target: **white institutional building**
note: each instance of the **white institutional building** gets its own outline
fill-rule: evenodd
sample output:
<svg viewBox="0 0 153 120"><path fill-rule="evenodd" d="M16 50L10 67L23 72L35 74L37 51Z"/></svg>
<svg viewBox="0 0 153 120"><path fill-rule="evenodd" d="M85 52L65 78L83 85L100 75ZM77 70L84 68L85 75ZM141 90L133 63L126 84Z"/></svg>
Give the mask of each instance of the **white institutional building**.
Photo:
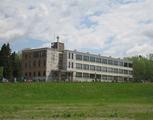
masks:
<svg viewBox="0 0 153 120"><path fill-rule="evenodd" d="M106 82L125 82L132 81L133 77L132 72L133 74L132 62L128 60L124 59L108 57L89 53L79 52L75 50L65 50L64 48L64 44L58 41L53 43L51 48L28 49L22 51L22 70L23 76L27 79L33 80L36 81L62 81L83 82L89 82L93 81Z"/></svg>

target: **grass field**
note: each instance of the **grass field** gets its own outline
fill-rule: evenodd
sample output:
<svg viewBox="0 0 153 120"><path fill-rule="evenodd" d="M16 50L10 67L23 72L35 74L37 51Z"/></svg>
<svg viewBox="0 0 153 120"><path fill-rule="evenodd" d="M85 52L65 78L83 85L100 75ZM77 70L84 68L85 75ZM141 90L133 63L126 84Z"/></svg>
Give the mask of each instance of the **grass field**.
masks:
<svg viewBox="0 0 153 120"><path fill-rule="evenodd" d="M38 120L66 120L64 119L73 120L153 120L153 84L120 83L60 83L39 83L25 84L0 84L0 120L33 120L31 119Z"/></svg>

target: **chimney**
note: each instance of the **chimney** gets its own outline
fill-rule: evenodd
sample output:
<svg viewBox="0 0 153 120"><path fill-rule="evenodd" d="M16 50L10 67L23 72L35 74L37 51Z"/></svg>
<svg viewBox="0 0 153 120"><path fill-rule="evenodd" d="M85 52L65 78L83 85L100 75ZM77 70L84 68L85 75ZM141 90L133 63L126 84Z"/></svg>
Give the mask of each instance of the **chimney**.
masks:
<svg viewBox="0 0 153 120"><path fill-rule="evenodd" d="M59 36L55 37L57 38L57 42L59 42Z"/></svg>

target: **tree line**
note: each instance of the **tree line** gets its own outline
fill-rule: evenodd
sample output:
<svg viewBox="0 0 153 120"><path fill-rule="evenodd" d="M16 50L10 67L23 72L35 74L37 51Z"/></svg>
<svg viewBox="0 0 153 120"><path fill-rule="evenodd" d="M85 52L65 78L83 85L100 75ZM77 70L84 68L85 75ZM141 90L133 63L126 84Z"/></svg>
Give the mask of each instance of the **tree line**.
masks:
<svg viewBox="0 0 153 120"><path fill-rule="evenodd" d="M141 55L137 56L136 56L128 58L130 60L133 62L133 72L134 82L153 82L153 59L141 56Z"/></svg>
<svg viewBox="0 0 153 120"><path fill-rule="evenodd" d="M9 80L9 82L13 82L15 77L16 78L19 80L21 80L22 76L21 61L22 63L21 54L14 52L13 53L10 47L9 43L7 44L3 44L1 48L0 49L0 79L1 81L3 77ZM134 82L153 82L153 60L150 59L146 57L140 56L136 56L127 58L133 62L133 72Z"/></svg>
<svg viewBox="0 0 153 120"><path fill-rule="evenodd" d="M0 78L1 78L0 80L2 80L2 76L3 77L9 80L9 82L13 82L14 80L14 78L18 78L18 80L21 76L21 55L11 51L10 45L8 42L7 44L3 44L0 50Z"/></svg>

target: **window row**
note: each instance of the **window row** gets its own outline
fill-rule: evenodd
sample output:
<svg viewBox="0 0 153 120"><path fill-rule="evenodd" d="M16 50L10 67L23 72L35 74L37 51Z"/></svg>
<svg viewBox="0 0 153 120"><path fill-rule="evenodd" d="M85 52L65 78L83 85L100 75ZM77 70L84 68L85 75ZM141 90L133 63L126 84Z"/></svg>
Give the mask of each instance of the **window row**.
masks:
<svg viewBox="0 0 153 120"><path fill-rule="evenodd" d="M25 77L42 77L46 76L46 71L39 71L37 72L27 72L25 73Z"/></svg>
<svg viewBox="0 0 153 120"><path fill-rule="evenodd" d="M87 79L91 79L104 80L117 81L125 81L129 79L133 79L131 78L129 78L120 76L116 76L104 75L96 74L92 74L86 73L76 72L76 77L81 78Z"/></svg>
<svg viewBox="0 0 153 120"><path fill-rule="evenodd" d="M26 68L39 67L45 67L46 65L46 60L41 61L43 60L34 60L33 62L29 61L30 62L25 62L24 66L25 70Z"/></svg>
<svg viewBox="0 0 153 120"><path fill-rule="evenodd" d="M26 59L31 58L37 58L46 57L47 53L46 55L46 50L42 50L44 51L38 51L27 53L24 54L24 58Z"/></svg>
<svg viewBox="0 0 153 120"><path fill-rule="evenodd" d="M109 60L105 58L98 58L91 56L85 56L77 54L76 55L76 60L82 60L80 61L84 60L82 61L87 61L99 63L113 65L121 66L128 67L132 67L132 63L123 62L115 60Z"/></svg>
<svg viewBox="0 0 153 120"><path fill-rule="evenodd" d="M87 70L95 71L102 72L116 73L123 74L131 74L132 76L132 71L130 71L121 69L106 67L99 66L84 64L76 63L76 69Z"/></svg>

